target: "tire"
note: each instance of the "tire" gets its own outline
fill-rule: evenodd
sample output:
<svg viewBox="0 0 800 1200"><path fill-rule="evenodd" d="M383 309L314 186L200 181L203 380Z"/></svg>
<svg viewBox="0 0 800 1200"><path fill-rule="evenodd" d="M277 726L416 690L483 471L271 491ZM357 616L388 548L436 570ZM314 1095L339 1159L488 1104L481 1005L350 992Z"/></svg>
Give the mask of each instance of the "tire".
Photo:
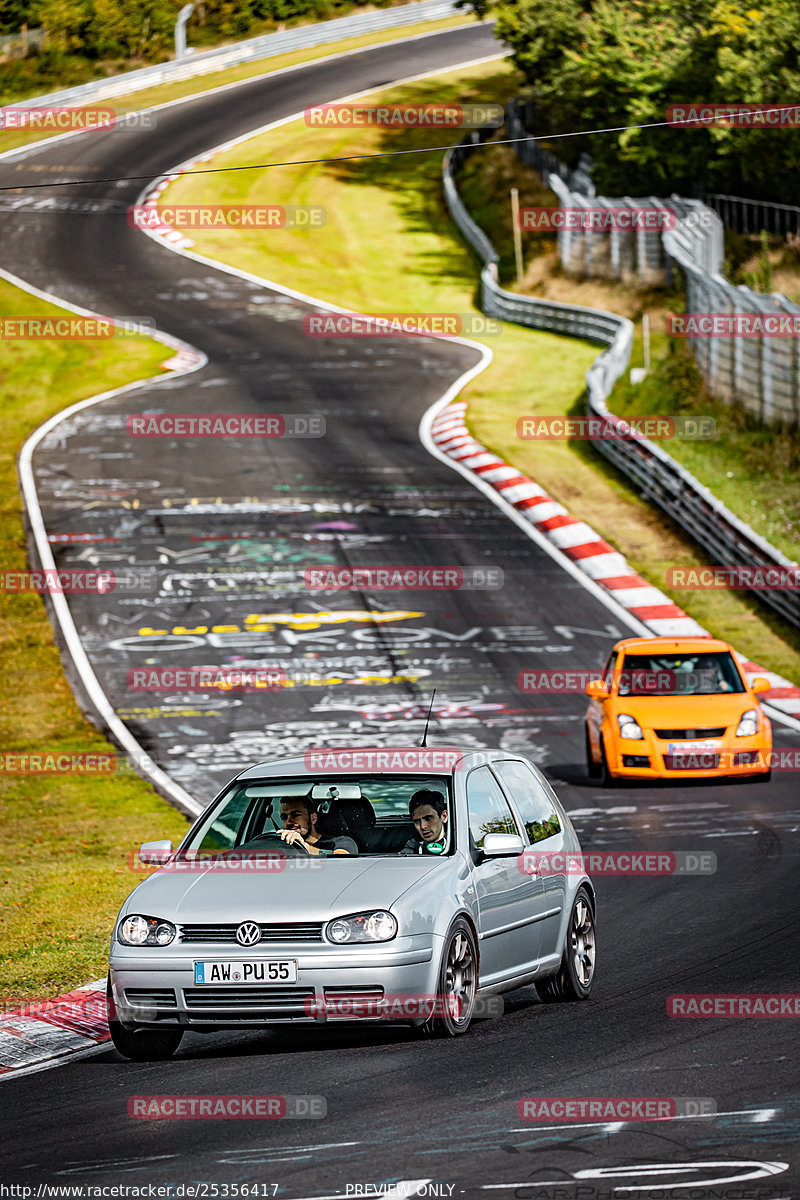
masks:
<svg viewBox="0 0 800 1200"><path fill-rule="evenodd" d="M465 918L459 916L452 926L445 941L436 992L437 998L444 998L444 1013L439 1016L431 1016L418 1027L418 1031L422 1036L445 1037L455 1037L466 1033L471 1022L476 1000L478 973L478 956L476 939L471 926ZM460 1002L456 1012L450 1011L448 1002L453 997Z"/></svg>
<svg viewBox="0 0 800 1200"><path fill-rule="evenodd" d="M614 785L614 778L609 769L603 739L601 734L600 741L600 746L601 760L598 772L598 780L601 788L608 788Z"/></svg>
<svg viewBox="0 0 800 1200"><path fill-rule="evenodd" d="M601 765L596 763L592 756L591 744L588 729L586 726L585 731L585 748L587 775L590 780L595 780L599 778L601 773Z"/></svg>
<svg viewBox="0 0 800 1200"><path fill-rule="evenodd" d="M127 1026L118 1020L109 975L106 994L109 1030L114 1047L123 1057L135 1061L163 1061L171 1058L183 1038L183 1030L171 1028L157 1029L132 1026Z"/></svg>
<svg viewBox="0 0 800 1200"><path fill-rule="evenodd" d="M596 944L594 906L587 888L582 884L576 895L569 921L559 970L555 975L536 983L537 992L544 1003L579 1001L586 1000L590 994L594 982L596 958Z"/></svg>

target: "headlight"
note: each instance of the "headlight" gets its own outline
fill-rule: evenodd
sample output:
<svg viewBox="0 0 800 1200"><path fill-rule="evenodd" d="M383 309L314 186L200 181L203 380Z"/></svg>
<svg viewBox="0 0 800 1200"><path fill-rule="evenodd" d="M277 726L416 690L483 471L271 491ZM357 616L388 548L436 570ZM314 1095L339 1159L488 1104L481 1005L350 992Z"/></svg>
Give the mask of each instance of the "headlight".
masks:
<svg viewBox="0 0 800 1200"><path fill-rule="evenodd" d="M742 715L736 730L736 737L751 737L757 735L758 725L758 717L757 710L752 709L744 712Z"/></svg>
<svg viewBox="0 0 800 1200"><path fill-rule="evenodd" d="M328 923L325 930L325 934L328 940L338 944L345 944L388 941L395 937L398 928L396 919L392 914L384 910L360 913L338 918Z"/></svg>
<svg viewBox="0 0 800 1200"><path fill-rule="evenodd" d="M170 944L176 936L176 927L171 922L148 916L132 915L125 918L118 928L117 937L122 944L140 946L165 946Z"/></svg>
<svg viewBox="0 0 800 1200"><path fill-rule="evenodd" d="M628 714L619 714L617 718L620 731L620 736L624 739L643 740L643 734L641 729L634 717Z"/></svg>

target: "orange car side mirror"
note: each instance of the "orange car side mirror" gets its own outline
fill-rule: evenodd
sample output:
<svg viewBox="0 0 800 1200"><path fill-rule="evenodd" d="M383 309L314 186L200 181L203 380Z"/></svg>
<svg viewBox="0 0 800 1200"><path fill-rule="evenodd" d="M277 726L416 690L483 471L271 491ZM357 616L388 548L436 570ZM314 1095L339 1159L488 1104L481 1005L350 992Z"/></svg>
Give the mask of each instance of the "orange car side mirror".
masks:
<svg viewBox="0 0 800 1200"><path fill-rule="evenodd" d="M751 690L755 693L763 693L772 689L772 685L769 680L764 677L760 676L754 678L751 683Z"/></svg>
<svg viewBox="0 0 800 1200"><path fill-rule="evenodd" d="M610 691L606 682L601 679L591 680L586 686L585 691L590 698L599 700L606 698L610 695Z"/></svg>

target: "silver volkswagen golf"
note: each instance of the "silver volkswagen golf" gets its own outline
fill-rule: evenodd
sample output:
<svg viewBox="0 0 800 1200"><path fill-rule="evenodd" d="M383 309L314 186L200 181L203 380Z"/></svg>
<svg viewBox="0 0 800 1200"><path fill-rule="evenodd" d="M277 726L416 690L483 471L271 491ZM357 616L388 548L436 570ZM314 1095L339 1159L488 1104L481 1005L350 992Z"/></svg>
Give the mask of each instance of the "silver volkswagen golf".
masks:
<svg viewBox="0 0 800 1200"><path fill-rule="evenodd" d="M595 973L595 895L590 879L582 872L578 837L559 800L539 770L524 758L502 751L328 750L254 765L240 773L198 818L176 851L168 841L143 844L139 860L162 866L143 880L123 904L112 934L108 988L109 1020L114 1046L128 1059L169 1058L187 1030L206 1032L302 1022L400 1020L432 1035L464 1034L488 998L534 982L543 1001L581 1000L589 996Z"/></svg>

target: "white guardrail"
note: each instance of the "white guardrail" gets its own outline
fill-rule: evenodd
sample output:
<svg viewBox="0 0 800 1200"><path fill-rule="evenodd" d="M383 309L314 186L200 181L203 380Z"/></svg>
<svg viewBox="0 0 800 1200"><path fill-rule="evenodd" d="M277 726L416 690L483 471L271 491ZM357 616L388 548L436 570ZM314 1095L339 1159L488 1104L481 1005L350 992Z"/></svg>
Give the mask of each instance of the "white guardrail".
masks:
<svg viewBox="0 0 800 1200"><path fill-rule="evenodd" d="M800 307L780 294L762 295L745 286L735 286L724 277L724 227L718 214L701 202L673 196L667 200L655 197L610 199L596 196L585 175L567 170L552 157L539 164L543 152L536 142L518 142L515 147L521 160L538 170L558 195L561 207L632 207L674 211L679 219L674 229L600 232L565 230L559 233L559 253L564 269L620 278L632 273L649 282L671 280L674 264L682 269L686 283L686 314L756 314L773 318L773 322L796 320ZM758 333L746 336L687 336L700 371L712 393L756 415L762 422L781 422L800 428L800 341L797 337ZM524 138L527 133L519 104L511 103L506 114L509 138Z"/></svg>
<svg viewBox="0 0 800 1200"><path fill-rule="evenodd" d="M261 36L218 48L192 54L180 61L171 61L16 102L14 107L64 106L104 100L132 93L161 84L174 82L217 71L251 61L268 58L290 51L309 48L377 31L446 18L457 14L453 0L422 0L415 3L364 13L357 13L344 17Z"/></svg>
<svg viewBox="0 0 800 1200"><path fill-rule="evenodd" d="M484 264L481 272L483 312L522 325L597 342L605 348L586 373L588 413L616 424L623 433L629 426L609 411L606 400L616 382L628 369L633 341L633 325L628 319L610 312L510 293L499 288L497 267L498 255L486 233L473 220L459 197L454 177L476 141L495 132L488 129L471 134L446 153L443 169L444 196L452 218ZM595 447L637 485L642 495L656 503L720 564L759 566L797 566L725 507L704 485L653 442L638 437L595 440ZM789 591L757 591L756 595L796 626L800 627L800 593ZM550 174L549 183L572 201L576 198L563 183L570 172L566 168ZM703 226L690 222L685 237L694 237ZM679 261L686 251L673 244L669 252ZM699 202L686 202L685 213L691 214ZM673 233L680 235L681 219ZM525 134L508 131L511 138ZM700 273L692 262L691 271ZM536 143L521 143L528 148Z"/></svg>

